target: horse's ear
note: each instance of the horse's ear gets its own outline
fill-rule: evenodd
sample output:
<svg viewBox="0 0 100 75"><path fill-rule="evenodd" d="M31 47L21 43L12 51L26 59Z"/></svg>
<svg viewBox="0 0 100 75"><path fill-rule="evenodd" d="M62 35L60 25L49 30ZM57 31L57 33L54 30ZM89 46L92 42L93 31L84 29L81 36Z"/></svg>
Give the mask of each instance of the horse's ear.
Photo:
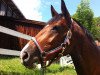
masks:
<svg viewBox="0 0 100 75"><path fill-rule="evenodd" d="M71 25L70 27L71 23L71 17L65 4L64 0L61 0L61 7L62 13L64 16L69 26L68 26L70 29Z"/></svg>
<svg viewBox="0 0 100 75"><path fill-rule="evenodd" d="M52 17L53 17L57 15L58 15L58 14L52 5L51 6L51 11Z"/></svg>

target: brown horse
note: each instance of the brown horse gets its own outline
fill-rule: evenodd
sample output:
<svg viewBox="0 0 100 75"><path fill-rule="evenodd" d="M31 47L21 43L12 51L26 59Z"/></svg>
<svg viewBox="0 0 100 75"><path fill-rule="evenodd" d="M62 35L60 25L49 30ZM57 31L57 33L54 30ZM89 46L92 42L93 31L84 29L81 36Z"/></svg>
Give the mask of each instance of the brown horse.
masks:
<svg viewBox="0 0 100 75"><path fill-rule="evenodd" d="M53 7L54 6L51 6L52 18L42 30L34 37L28 43L22 50L20 55L22 63L27 67L29 68L33 66L34 65L33 63L37 62L41 63L41 64L43 67L45 63L48 59L50 63L49 65L54 61L58 59L63 55L63 56L69 54L71 55L73 62L75 66L76 71L78 75L100 75L100 50L99 50L91 36L83 26L76 21L72 19L67 9L63 0L61 0L61 7L62 13L60 14L57 13Z"/></svg>

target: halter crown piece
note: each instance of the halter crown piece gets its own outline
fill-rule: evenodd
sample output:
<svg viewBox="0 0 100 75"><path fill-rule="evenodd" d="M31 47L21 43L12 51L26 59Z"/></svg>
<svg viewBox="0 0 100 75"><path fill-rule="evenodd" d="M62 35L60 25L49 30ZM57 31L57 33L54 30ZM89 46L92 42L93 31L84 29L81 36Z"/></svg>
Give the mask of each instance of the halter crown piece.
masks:
<svg viewBox="0 0 100 75"><path fill-rule="evenodd" d="M61 45L47 52L44 51L39 44L35 37L31 37L33 38L31 39L35 44L37 46L40 53L41 61L42 59L41 66L43 68L44 68L50 65L51 65L51 63L59 59L61 59L59 58L63 56L63 52L65 51L67 43L69 46L70 44L70 40L72 36L71 28L70 28L67 33L63 43L61 43ZM45 59L46 57L51 55L57 52L59 52L60 51L62 52L58 54L58 57L56 57L50 60L49 61L48 65L47 66L45 62L47 61ZM71 21L73 22L72 18ZM44 53L45 53L45 54L44 55Z"/></svg>

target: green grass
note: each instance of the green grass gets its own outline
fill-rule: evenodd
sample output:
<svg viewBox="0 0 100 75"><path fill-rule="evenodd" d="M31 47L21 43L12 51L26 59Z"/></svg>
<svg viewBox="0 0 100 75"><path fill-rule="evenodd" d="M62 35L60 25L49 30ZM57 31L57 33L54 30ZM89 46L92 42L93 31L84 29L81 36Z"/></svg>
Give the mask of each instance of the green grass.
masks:
<svg viewBox="0 0 100 75"><path fill-rule="evenodd" d="M17 57L10 57L0 56L0 75L41 75L41 70L36 69L32 70L26 68L20 63L20 59ZM51 66L46 69L46 75L76 75L76 73L72 66L68 67L60 67L60 65L56 64L52 64Z"/></svg>
<svg viewBox="0 0 100 75"><path fill-rule="evenodd" d="M70 65L66 67L60 67L60 65L56 64L52 64L51 66L47 68L46 73L47 71L47 75L76 75L76 73L73 66L71 65Z"/></svg>

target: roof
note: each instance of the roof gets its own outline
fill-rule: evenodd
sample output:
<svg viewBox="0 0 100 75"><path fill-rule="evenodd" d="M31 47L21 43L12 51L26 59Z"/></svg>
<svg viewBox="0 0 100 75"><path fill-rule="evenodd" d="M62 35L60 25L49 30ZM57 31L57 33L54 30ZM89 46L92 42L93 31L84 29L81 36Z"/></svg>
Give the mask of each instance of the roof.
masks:
<svg viewBox="0 0 100 75"><path fill-rule="evenodd" d="M20 21L24 23L28 23L33 24L44 26L47 24L44 22L32 20L25 19L27 20L17 20L15 21Z"/></svg>
<svg viewBox="0 0 100 75"><path fill-rule="evenodd" d="M12 0L0 0L6 3L12 10L13 11L18 14L19 17L21 17L21 19L25 19L24 15L21 13L21 12L13 2Z"/></svg>
<svg viewBox="0 0 100 75"><path fill-rule="evenodd" d="M18 22L16 23L28 24L28 26L35 25L42 26L43 28L46 24L46 22L37 21L33 20L23 19L25 20L19 19L18 19L10 17L4 16L0 16L0 21L3 21L1 22L5 21Z"/></svg>
<svg viewBox="0 0 100 75"><path fill-rule="evenodd" d="M4 16L0 16L0 20L6 20L10 21L8 20L13 21L26 24L30 24L35 25L33 24L37 25L42 26L44 27L46 24L46 22L37 21L33 20L29 20L25 18L23 14L21 12L13 2L12 0L0 0L6 3L12 10L18 14L18 16L22 18L20 19L21 18L18 19L11 17Z"/></svg>

